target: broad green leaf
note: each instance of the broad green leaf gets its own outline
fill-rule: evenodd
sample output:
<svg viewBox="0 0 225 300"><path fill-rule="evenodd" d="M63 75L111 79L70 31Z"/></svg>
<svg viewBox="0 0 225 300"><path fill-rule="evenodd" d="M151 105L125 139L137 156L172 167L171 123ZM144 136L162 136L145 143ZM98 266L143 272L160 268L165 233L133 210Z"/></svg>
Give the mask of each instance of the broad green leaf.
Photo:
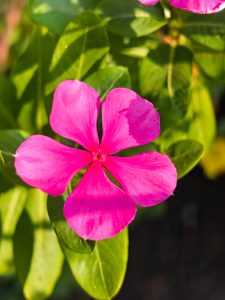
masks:
<svg viewBox="0 0 225 300"><path fill-rule="evenodd" d="M18 127L17 124L15 116L16 113L15 108L15 103L16 95L15 88L10 80L0 72L0 129L5 129L14 128Z"/></svg>
<svg viewBox="0 0 225 300"><path fill-rule="evenodd" d="M24 210L18 222L15 233L13 239L14 262L15 267L16 271L16 274L21 284L24 286L30 267L32 259L34 239L34 230L33 226L32 221L27 211L28 210Z"/></svg>
<svg viewBox="0 0 225 300"><path fill-rule="evenodd" d="M28 8L29 13L33 21L39 25L48 27L49 30L57 34L61 34L65 28L68 23L73 20L74 17L83 11L93 9L97 4L100 0L44 0L46 1L40 0L30 0Z"/></svg>
<svg viewBox="0 0 225 300"><path fill-rule="evenodd" d="M19 218L23 210L27 195L27 190L22 187L16 187L6 192L0 194L0 211L1 223L0 246L0 275L5 275L10 272L14 271L13 258L13 237L16 226Z"/></svg>
<svg viewBox="0 0 225 300"><path fill-rule="evenodd" d="M11 77L13 82L16 87L17 93L17 97L20 98L28 87L28 85L36 74L40 81L46 80L47 73L46 75L48 69L52 54L56 44L57 39L53 36L43 31L36 29L32 34L29 42L27 46L24 51L19 58L15 63L12 70ZM26 98L30 98L28 93Z"/></svg>
<svg viewBox="0 0 225 300"><path fill-rule="evenodd" d="M107 22L107 29L112 32L119 35L130 37L138 37L147 35L157 30L166 24L167 22L164 16L163 10L160 5L144 7L144 6L139 4L137 0L102 0L96 10L100 17Z"/></svg>
<svg viewBox="0 0 225 300"><path fill-rule="evenodd" d="M190 14L185 18L181 21L180 28L179 28L182 34L196 42L209 48L217 50L225 50L225 12L223 11L217 14L205 15L200 16L195 14Z"/></svg>
<svg viewBox="0 0 225 300"><path fill-rule="evenodd" d="M155 40L149 36L147 37L143 37L130 39L128 38L124 38L118 35L109 32L110 48L110 55L108 58L107 65L114 66L121 66L126 67L128 71L130 76L132 90L139 91L139 71L138 73L139 67L139 56L133 53L133 57L126 52L127 48L136 48L144 46L147 50L149 52L150 45L155 47Z"/></svg>
<svg viewBox="0 0 225 300"><path fill-rule="evenodd" d="M82 79L92 66L102 58L108 51L108 38L103 24L99 18L94 14L90 12L85 12L74 18L74 21L69 24L61 36L57 45L52 59L48 76L49 78L46 90L47 95L51 93L61 81L68 79Z"/></svg>
<svg viewBox="0 0 225 300"><path fill-rule="evenodd" d="M33 34L27 48L15 64L12 71L11 77L17 89L18 104L18 111L20 111L18 119L21 128L30 132L36 132L41 130L43 126L48 123L47 115L45 110L44 89L47 79L47 73L54 49L57 41L55 37L45 32L41 32L38 28Z"/></svg>
<svg viewBox="0 0 225 300"><path fill-rule="evenodd" d="M216 134L216 124L215 113L211 97L207 88L203 84L199 83L195 83L193 87L192 96L191 102L189 110L189 115L190 125L188 133L188 138L198 140L204 147L204 151L207 152L212 144Z"/></svg>
<svg viewBox="0 0 225 300"><path fill-rule="evenodd" d="M146 36L134 38L125 38L121 36L115 34L111 32L108 32L110 43L110 53L114 55L116 55L120 54L124 57L139 58L143 58L147 56L150 50L155 49L161 44L160 40L158 39L156 34L154 34Z"/></svg>
<svg viewBox="0 0 225 300"><path fill-rule="evenodd" d="M194 166L198 163L202 156L204 148L202 144L199 142L195 140L183 140L177 142L173 144L165 151L166 153L171 159L175 165L177 170L178 176L178 178L180 178L187 174Z"/></svg>
<svg viewBox="0 0 225 300"><path fill-rule="evenodd" d="M209 51L205 50L195 51L195 60L205 74L210 77L213 78L217 79L222 82L225 82L225 51L212 51L214 50Z"/></svg>
<svg viewBox="0 0 225 300"><path fill-rule="evenodd" d="M112 299L118 292L123 282L126 270L128 255L128 233L126 229L117 236L111 239L97 241L94 250L92 254L76 254L64 248L64 253L73 274L78 283L89 295L95 299L106 300Z"/></svg>
<svg viewBox="0 0 225 300"><path fill-rule="evenodd" d="M130 84L130 79L129 74L126 68L117 66L119 67L110 67L103 69L98 70L97 72L88 77L85 81L87 83L96 89L100 95L102 100L105 99L106 94L113 88L122 87L130 88L131 82Z"/></svg>
<svg viewBox="0 0 225 300"><path fill-rule="evenodd" d="M37 51L36 53L38 42L38 30L31 35L30 40L27 46L24 51L19 58L15 63L13 66L11 74L11 78L16 88L17 98L20 99L24 92L27 87L27 86L35 74L38 68L38 66Z"/></svg>
<svg viewBox="0 0 225 300"><path fill-rule="evenodd" d="M189 102L189 91L191 83L192 59L192 54L189 49L182 46L174 47L166 45L160 45L157 49L151 50L148 56L141 61L140 72L140 86L141 94L144 95L149 96L149 99L160 99L157 103L160 113L165 112L165 119L174 115L184 116L186 114Z"/></svg>
<svg viewBox="0 0 225 300"><path fill-rule="evenodd" d="M61 273L63 262L63 255L54 232L49 221L46 204L47 199L47 195L40 191L32 189L29 193L26 205L26 216L23 215L23 219L17 228L14 241L15 264L16 270L23 286L23 292L26 299L37 300L45 299L50 296ZM29 238L24 239L24 238L28 229L29 234ZM25 252L27 255L26 259L24 256L21 263L21 257L23 257ZM24 224L29 227L26 229Z"/></svg>
<svg viewBox="0 0 225 300"><path fill-rule="evenodd" d="M15 168L14 165L15 154L16 150L25 139L26 136L27 138L27 133L17 130L4 130L0 131L0 173L4 175L7 179L17 184L21 184L22 182L16 174Z"/></svg>
<svg viewBox="0 0 225 300"><path fill-rule="evenodd" d="M81 253L91 253L94 247L94 242L84 240L76 234L68 224L65 218L63 213L64 201L63 197L53 197L49 196L48 199L48 214L51 222L59 241L61 244L69 249L74 252Z"/></svg>
<svg viewBox="0 0 225 300"><path fill-rule="evenodd" d="M190 139L196 140L201 143L204 147L204 153L207 153L214 139L216 131L216 125L214 108L212 102L210 95L207 88L200 82L196 81L193 85L190 103L187 115L183 118L178 118L173 122L165 124L164 128L158 140L157 140L160 145L162 151L164 151L171 145L181 140Z"/></svg>

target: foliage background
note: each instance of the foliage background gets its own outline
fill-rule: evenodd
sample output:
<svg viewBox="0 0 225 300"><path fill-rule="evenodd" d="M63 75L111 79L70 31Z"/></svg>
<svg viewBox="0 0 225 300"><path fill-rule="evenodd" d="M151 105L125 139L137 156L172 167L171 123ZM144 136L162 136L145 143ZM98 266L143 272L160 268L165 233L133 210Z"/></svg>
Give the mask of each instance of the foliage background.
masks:
<svg viewBox="0 0 225 300"><path fill-rule="evenodd" d="M116 299L187 299L224 299L224 233L224 178L209 182L225 172L225 144L224 99L221 95L224 85L225 62L224 58L225 44L225 12L202 17L169 8L166 1L153 7L143 7L134 0L48 0L0 1L0 199L0 276L1 299L46 299L89 299L86 293L97 299L111 299L119 290L123 282L128 256L128 237L126 231L114 239L94 244L84 242L69 229L62 215L62 205L65 195L53 201L41 192L26 188L16 175L13 165L15 149L26 137L34 133L41 133L60 139L49 129L48 116L51 108L52 94L57 84L64 79L81 79L96 88L103 99L109 89L119 86L131 88L154 103L160 112L162 129L160 138L150 145L144 146L144 151L155 150L168 154L176 165L180 178L186 175L179 183L174 197L164 204L145 210L140 209L137 219L130 227L130 255L127 274L124 285ZM120 155L131 155L143 151L143 147L125 151ZM189 173L200 160L201 167ZM75 187L79 179L79 175L71 184ZM73 277L86 292L82 292ZM64 256L60 250L59 243L63 249ZM16 274L20 283L14 280ZM66 144L70 141L60 140Z"/></svg>

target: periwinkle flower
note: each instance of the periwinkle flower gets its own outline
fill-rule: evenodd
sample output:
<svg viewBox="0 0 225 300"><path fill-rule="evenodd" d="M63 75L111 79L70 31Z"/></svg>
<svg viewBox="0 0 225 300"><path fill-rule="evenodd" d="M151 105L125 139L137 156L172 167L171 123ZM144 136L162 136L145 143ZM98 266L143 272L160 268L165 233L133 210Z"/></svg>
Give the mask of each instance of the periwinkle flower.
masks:
<svg viewBox="0 0 225 300"><path fill-rule="evenodd" d="M225 7L225 0L171 0L169 5L179 8L179 9L189 11L198 14L209 14L218 12L224 9ZM153 5L157 4L160 0L137 0L141 3L145 5Z"/></svg>
<svg viewBox="0 0 225 300"><path fill-rule="evenodd" d="M124 88L111 89L102 104L102 123L103 135L100 143L97 130L97 120L100 108L100 98L97 92L91 87L80 81L67 80L59 84L54 94L53 105L50 117L51 128L58 134L79 144L86 150L81 150L63 145L44 135L34 135L25 140L16 151L15 167L18 175L28 184L54 196L64 193L73 176L85 167L89 167L77 186L67 199L64 206L64 214L68 223L77 234L86 239L97 240L113 237L126 227L134 219L136 212L136 205L145 206L153 206L167 199L173 192L176 186L177 178L176 168L167 156L157 152L148 152L129 157L121 157L113 155L126 148L148 144L158 137L160 133L160 119L158 113L152 104L131 90ZM106 174L106 169L120 185L120 187L112 182Z"/></svg>

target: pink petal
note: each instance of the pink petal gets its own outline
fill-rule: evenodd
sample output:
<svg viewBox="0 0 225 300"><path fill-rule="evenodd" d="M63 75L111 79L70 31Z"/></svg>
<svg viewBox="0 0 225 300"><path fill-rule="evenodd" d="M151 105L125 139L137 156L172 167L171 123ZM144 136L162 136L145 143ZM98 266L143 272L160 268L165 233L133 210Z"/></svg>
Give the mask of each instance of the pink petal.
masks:
<svg viewBox="0 0 225 300"><path fill-rule="evenodd" d="M158 3L160 1L158 0L138 0L141 4L146 5L154 5Z"/></svg>
<svg viewBox="0 0 225 300"><path fill-rule="evenodd" d="M91 87L84 83L77 80L67 80L59 84L55 91L54 96L52 109L50 117L50 124L52 128L57 134L76 142L85 148L91 151L97 151L99 143L97 130L96 126L100 104L100 98L96 91Z"/></svg>
<svg viewBox="0 0 225 300"><path fill-rule="evenodd" d="M96 162L91 165L86 173L77 187L69 197L64 206L64 214L69 224L77 234L86 239L95 240L99 240L112 237L116 235L127 226L135 218L136 208L134 203L127 194L109 180L99 162Z"/></svg>
<svg viewBox="0 0 225 300"><path fill-rule="evenodd" d="M224 9L225 7L225 1L223 0L171 0L171 5L181 9L184 10L190 11L194 13L205 14L215 13L220 11Z"/></svg>
<svg viewBox="0 0 225 300"><path fill-rule="evenodd" d="M121 185L123 189L127 192L136 203L141 206L153 206L167 199L173 192L176 186L177 178L177 172L171 160L165 155L155 152L150 152L130 157L108 157L104 164L107 169Z"/></svg>
<svg viewBox="0 0 225 300"><path fill-rule="evenodd" d="M131 147L143 145L149 143L158 137L160 133L160 118L158 113L152 104L148 101L142 98L137 94L131 90L124 88L117 88L110 91L102 105L102 113L103 135L101 145L101 150L107 154L112 154L124 149Z"/></svg>
<svg viewBox="0 0 225 300"><path fill-rule="evenodd" d="M45 192L54 196L58 196L64 192L73 176L80 170L91 162L92 158L91 154L85 151L75 149L62 145L46 136L38 135L33 135L23 142L17 150L16 153L15 165L17 174L29 185L40 189Z"/></svg>

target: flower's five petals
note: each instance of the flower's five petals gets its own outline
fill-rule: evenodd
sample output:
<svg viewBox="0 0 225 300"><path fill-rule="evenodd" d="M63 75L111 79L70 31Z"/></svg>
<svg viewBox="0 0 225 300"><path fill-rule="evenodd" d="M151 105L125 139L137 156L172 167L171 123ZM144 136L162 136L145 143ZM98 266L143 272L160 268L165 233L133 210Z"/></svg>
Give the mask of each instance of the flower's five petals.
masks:
<svg viewBox="0 0 225 300"><path fill-rule="evenodd" d="M207 14L219 12L225 8L225 1L223 0L171 0L170 4L173 6L183 10L192 11L190 12L201 14Z"/></svg>
<svg viewBox="0 0 225 300"><path fill-rule="evenodd" d="M110 181L104 172L103 168L99 162L94 162L89 168L77 187L68 198L64 206L64 214L69 224L77 234L86 239L95 240L99 240L112 237L116 235L127 226L134 219L136 212L135 204L126 193Z"/></svg>
<svg viewBox="0 0 225 300"><path fill-rule="evenodd" d="M158 113L152 104L131 90L124 88L117 88L110 91L102 105L102 117L103 135L101 145L102 151L106 154L112 154L129 147L140 146L149 143L158 137L160 133L160 118Z"/></svg>
<svg viewBox="0 0 225 300"><path fill-rule="evenodd" d="M139 0L140 3L144 5L154 5L158 3L160 1L158 0Z"/></svg>
<svg viewBox="0 0 225 300"><path fill-rule="evenodd" d="M15 161L16 172L23 180L25 182L31 186L38 188L45 192L54 196L57 196L63 193L66 189L71 179L77 172L90 163L92 159L92 155L86 151L74 149L63 145L45 136L39 135L34 135L29 138L17 149Z"/></svg>
<svg viewBox="0 0 225 300"><path fill-rule="evenodd" d="M176 186L177 178L177 172L171 160L165 155L155 152L150 152L130 157L117 157L115 156L107 157L107 160L104 164L107 169L121 185L122 187L139 206L153 206L167 199L173 192Z"/></svg>
<svg viewBox="0 0 225 300"><path fill-rule="evenodd" d="M82 82L75 80L67 80L59 84L54 94L52 110L50 116L50 124L52 128L57 134L76 142L88 150L93 151L97 151L99 143L96 124L97 123L98 113L100 105L100 101L99 96L93 88Z"/></svg>

